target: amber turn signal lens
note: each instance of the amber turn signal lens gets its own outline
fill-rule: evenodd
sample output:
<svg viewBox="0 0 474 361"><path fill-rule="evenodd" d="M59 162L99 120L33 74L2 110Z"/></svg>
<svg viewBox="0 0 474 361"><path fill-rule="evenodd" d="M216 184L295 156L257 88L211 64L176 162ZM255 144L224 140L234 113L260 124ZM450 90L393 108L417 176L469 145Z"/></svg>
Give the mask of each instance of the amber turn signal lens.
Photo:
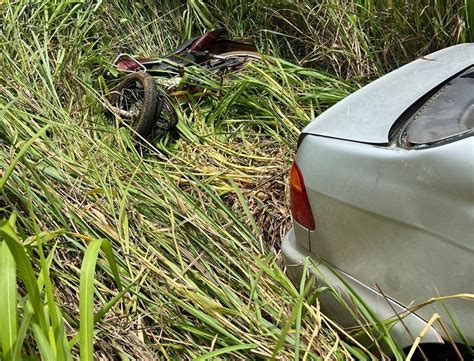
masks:
<svg viewBox="0 0 474 361"><path fill-rule="evenodd" d="M290 199L291 211L293 220L309 230L315 230L315 225L314 220L311 208L307 194L302 174L296 162L295 161L291 169L290 178Z"/></svg>

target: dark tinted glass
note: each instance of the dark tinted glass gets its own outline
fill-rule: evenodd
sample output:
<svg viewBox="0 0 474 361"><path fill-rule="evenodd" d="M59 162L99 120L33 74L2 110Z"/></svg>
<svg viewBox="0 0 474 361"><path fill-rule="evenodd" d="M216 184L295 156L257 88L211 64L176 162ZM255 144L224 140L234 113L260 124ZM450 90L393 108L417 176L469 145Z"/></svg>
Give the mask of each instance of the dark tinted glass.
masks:
<svg viewBox="0 0 474 361"><path fill-rule="evenodd" d="M415 145L428 144L447 139L451 137L467 133L472 131L474 127L474 67L471 67L460 75L448 82L437 92L410 117L406 131L406 140L411 144Z"/></svg>

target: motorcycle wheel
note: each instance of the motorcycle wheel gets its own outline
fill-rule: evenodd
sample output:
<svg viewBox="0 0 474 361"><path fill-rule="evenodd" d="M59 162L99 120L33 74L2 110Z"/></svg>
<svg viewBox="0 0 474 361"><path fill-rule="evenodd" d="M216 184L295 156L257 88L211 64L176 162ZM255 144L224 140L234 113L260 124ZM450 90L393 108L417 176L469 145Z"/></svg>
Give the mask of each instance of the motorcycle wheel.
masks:
<svg viewBox="0 0 474 361"><path fill-rule="evenodd" d="M178 122L178 117L170 97L162 90L157 91L159 94L156 111L154 119L154 123L152 128L151 135L152 138L158 137L160 135L164 132L168 131L175 126Z"/></svg>
<svg viewBox="0 0 474 361"><path fill-rule="evenodd" d="M156 121L155 116L157 108L159 95L153 79L149 74L142 72L136 72L128 75L120 82L117 88L110 97L110 101L113 113L121 118L130 125L134 132L133 136L136 140L149 139Z"/></svg>

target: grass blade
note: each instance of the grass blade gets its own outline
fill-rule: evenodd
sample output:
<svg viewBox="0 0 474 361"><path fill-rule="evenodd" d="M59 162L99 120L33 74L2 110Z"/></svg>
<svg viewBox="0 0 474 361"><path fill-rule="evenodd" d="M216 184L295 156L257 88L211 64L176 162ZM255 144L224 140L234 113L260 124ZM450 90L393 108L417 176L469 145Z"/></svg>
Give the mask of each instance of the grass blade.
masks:
<svg viewBox="0 0 474 361"><path fill-rule="evenodd" d="M257 347L257 345L255 344L243 344L239 345L235 345L226 347L216 350L215 350L204 355L198 357L193 360L198 361L202 361L210 359L214 359L213 358L224 354L231 353L241 350L248 350Z"/></svg>
<svg viewBox="0 0 474 361"><path fill-rule="evenodd" d="M94 312L94 283L95 269L99 252L102 244L102 240L96 239L89 244L85 254L81 268L79 301L80 319L80 352L81 360L89 361L93 361L93 344Z"/></svg>
<svg viewBox="0 0 474 361"><path fill-rule="evenodd" d="M32 318L33 310L29 301L24 301L24 312L23 316L18 333L17 334L17 338L14 347L12 351L12 360L17 360L21 359L21 352L24 340Z"/></svg>
<svg viewBox="0 0 474 361"><path fill-rule="evenodd" d="M113 251L110 241L106 239L102 239L102 245L101 247L109 263L116 285L120 291L121 289L122 291L122 286L120 278L120 274L119 274L117 265Z"/></svg>
<svg viewBox="0 0 474 361"><path fill-rule="evenodd" d="M34 323L32 326L33 331L36 341L41 357L42 360L56 360L55 354L54 353L50 346L48 339L43 332L41 328L38 324Z"/></svg>
<svg viewBox="0 0 474 361"><path fill-rule="evenodd" d="M37 282L30 259L26 253L15 232L8 221L2 220L0 223L0 240L3 240L8 246L15 260L17 266L18 274L24 283L34 311L34 318L46 336L48 333L48 329L44 314L43 305L38 288Z"/></svg>
<svg viewBox="0 0 474 361"><path fill-rule="evenodd" d="M16 275L15 262L8 246L5 242L1 242L0 247L0 290L2 290L2 295L0 298L0 310L2 310L0 317L0 328L2 352L5 359L9 359L15 343L17 335L17 319L16 314L17 302Z"/></svg>

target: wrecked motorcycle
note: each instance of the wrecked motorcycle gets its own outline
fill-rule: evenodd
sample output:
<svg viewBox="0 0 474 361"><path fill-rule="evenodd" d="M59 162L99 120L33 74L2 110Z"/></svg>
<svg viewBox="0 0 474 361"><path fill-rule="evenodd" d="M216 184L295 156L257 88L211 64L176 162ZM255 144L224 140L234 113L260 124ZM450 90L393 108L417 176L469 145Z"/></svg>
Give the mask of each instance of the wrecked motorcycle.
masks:
<svg viewBox="0 0 474 361"><path fill-rule="evenodd" d="M257 53L254 45L226 38L224 29L220 29L208 32L199 37L189 39L170 55L162 58L153 59L147 58L135 58L127 54L120 54L113 63L119 72L128 73L115 89L109 96L110 108L113 114L128 123L134 131L134 138L138 140L154 138L157 133L169 130L176 125L178 119L171 100L168 94L179 85L184 74L187 66L196 65L212 71L223 73L241 68L246 62L259 60L261 56Z"/></svg>

